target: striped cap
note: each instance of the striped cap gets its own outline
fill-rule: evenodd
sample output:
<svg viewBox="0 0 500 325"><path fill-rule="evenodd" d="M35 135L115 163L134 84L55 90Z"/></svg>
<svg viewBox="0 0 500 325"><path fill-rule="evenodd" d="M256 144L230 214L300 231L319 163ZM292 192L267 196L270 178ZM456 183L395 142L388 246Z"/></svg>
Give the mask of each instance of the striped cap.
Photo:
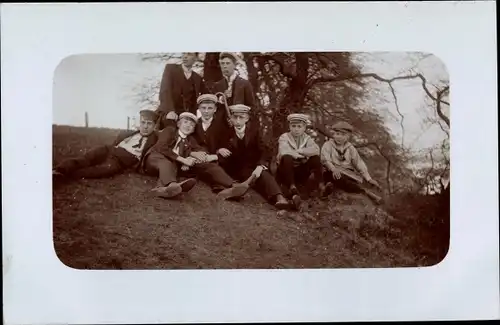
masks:
<svg viewBox="0 0 500 325"><path fill-rule="evenodd" d="M179 120L183 118L191 119L192 120L196 123L198 119L198 118L195 114L188 112L184 112L179 115Z"/></svg>
<svg viewBox="0 0 500 325"><path fill-rule="evenodd" d="M300 113L295 113L288 115L287 120L290 122L302 122L308 124L310 123L310 120L308 115Z"/></svg>
<svg viewBox="0 0 500 325"><path fill-rule="evenodd" d="M206 101L216 103L218 103L218 99L216 95L212 94L201 94L197 99L197 104L199 104Z"/></svg>
<svg viewBox="0 0 500 325"><path fill-rule="evenodd" d="M250 113L248 112L252 109L250 107L242 104L237 104L229 106L229 108L230 112L234 114L235 113Z"/></svg>

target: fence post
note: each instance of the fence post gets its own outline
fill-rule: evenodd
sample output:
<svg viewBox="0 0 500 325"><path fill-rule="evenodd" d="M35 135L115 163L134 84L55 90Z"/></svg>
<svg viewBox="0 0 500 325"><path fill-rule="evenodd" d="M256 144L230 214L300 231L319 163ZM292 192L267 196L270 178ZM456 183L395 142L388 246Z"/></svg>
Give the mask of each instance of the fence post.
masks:
<svg viewBox="0 0 500 325"><path fill-rule="evenodd" d="M85 126L87 129L89 124L88 121L88 112L85 112Z"/></svg>
<svg viewBox="0 0 500 325"><path fill-rule="evenodd" d="M131 117L127 116L127 130L130 130L130 118Z"/></svg>

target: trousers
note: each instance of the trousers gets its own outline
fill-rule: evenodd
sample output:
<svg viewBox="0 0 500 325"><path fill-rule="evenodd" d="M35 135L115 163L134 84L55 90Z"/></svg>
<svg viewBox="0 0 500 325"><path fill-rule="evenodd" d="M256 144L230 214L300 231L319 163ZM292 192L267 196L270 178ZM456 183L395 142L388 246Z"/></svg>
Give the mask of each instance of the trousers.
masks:
<svg viewBox="0 0 500 325"><path fill-rule="evenodd" d="M319 156L313 156L308 158L307 161L299 164L297 164L296 160L290 155L284 155L281 159L277 169L277 175L279 182L288 187L289 187L298 183L302 183L308 179L312 173L315 177L317 182L323 182L323 167Z"/></svg>
<svg viewBox="0 0 500 325"><path fill-rule="evenodd" d="M258 193L262 196L268 201L274 204L277 196L278 195L282 194L281 189L276 180L268 170L263 170L259 178L255 181L252 187ZM248 166L240 167L237 165L230 165L226 163L222 166L228 175L238 181L242 182L248 179L251 175L255 168L256 167L252 168Z"/></svg>
<svg viewBox="0 0 500 325"><path fill-rule="evenodd" d="M138 159L123 148L119 148L109 145L103 145L90 150L83 155L79 157L65 160L54 168L55 170L69 176L76 178L81 178L94 179L110 177L123 172L124 170L133 166L138 163Z"/></svg>
<svg viewBox="0 0 500 325"><path fill-rule="evenodd" d="M177 182L179 178L183 176L188 177L195 177L208 184L215 193L223 189L231 187L235 182L218 164L212 163L199 163L189 168L189 171L185 172L181 171L181 164L176 161L172 161L163 155L157 152L151 152L146 159L145 164L145 170L148 175L158 176L158 186L166 186L173 182Z"/></svg>

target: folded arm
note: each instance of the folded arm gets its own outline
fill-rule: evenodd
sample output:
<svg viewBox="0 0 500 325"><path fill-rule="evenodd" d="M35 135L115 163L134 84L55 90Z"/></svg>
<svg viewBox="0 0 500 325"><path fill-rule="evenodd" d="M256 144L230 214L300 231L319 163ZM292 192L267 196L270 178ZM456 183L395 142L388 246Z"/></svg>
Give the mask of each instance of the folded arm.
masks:
<svg viewBox="0 0 500 325"><path fill-rule="evenodd" d="M298 152L299 153L307 157L315 156L320 154L320 149L318 145L313 139L309 137L307 140L306 145L305 147L300 149Z"/></svg>
<svg viewBox="0 0 500 325"><path fill-rule="evenodd" d="M286 133L282 134L278 140L278 157L282 157L286 155L291 155L293 156L297 154L296 150L290 146L289 142L288 137Z"/></svg>

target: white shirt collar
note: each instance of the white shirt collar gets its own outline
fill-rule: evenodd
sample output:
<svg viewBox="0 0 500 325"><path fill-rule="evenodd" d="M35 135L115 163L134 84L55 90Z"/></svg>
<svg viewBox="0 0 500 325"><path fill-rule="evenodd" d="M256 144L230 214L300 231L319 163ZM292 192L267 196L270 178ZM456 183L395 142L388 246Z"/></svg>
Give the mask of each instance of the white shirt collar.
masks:
<svg viewBox="0 0 500 325"><path fill-rule="evenodd" d="M238 74L236 68L233 72L233 74L229 76L225 76L226 80L230 81L235 79L237 75Z"/></svg>
<svg viewBox="0 0 500 325"><path fill-rule="evenodd" d="M186 136L185 134L180 131L182 130L178 130L178 134L182 139L186 139L187 138L187 134Z"/></svg>
<svg viewBox="0 0 500 325"><path fill-rule="evenodd" d="M213 115L210 119L206 120L202 118L201 119L202 123L206 124L210 124L213 120Z"/></svg>
<svg viewBox="0 0 500 325"><path fill-rule="evenodd" d="M237 135L240 139L245 135L246 125L245 125L240 129L242 130L239 130L235 128L234 129Z"/></svg>
<svg viewBox="0 0 500 325"><path fill-rule="evenodd" d="M183 64L181 64L184 74L185 75L187 79L189 79L192 73L192 67L190 68L187 67Z"/></svg>
<svg viewBox="0 0 500 325"><path fill-rule="evenodd" d="M202 118L201 119L202 125L204 130L206 131L211 124L213 120L213 115L210 119L206 120Z"/></svg>
<svg viewBox="0 0 500 325"><path fill-rule="evenodd" d="M305 134L305 133L295 138L291 132L289 132L289 137L295 144L297 148L299 148L304 144L305 144L307 138L307 134Z"/></svg>
<svg viewBox="0 0 500 325"><path fill-rule="evenodd" d="M343 146L336 144L334 140L332 138L331 141L333 145L333 147L337 149L338 150L342 151L346 150L350 145L351 147L351 143L348 141L347 140Z"/></svg>

